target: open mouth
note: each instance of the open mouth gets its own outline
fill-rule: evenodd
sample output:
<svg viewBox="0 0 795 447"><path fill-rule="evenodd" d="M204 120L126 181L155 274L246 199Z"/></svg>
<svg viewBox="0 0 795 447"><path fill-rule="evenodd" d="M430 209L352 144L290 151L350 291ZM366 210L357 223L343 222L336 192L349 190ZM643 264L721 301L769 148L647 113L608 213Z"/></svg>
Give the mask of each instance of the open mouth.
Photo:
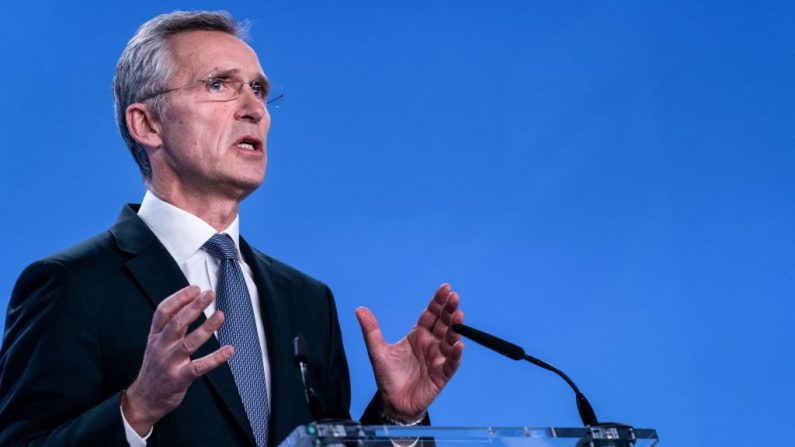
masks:
<svg viewBox="0 0 795 447"><path fill-rule="evenodd" d="M257 151L262 151L262 143L259 139L249 136L244 136L237 140L234 145L239 148L244 150Z"/></svg>

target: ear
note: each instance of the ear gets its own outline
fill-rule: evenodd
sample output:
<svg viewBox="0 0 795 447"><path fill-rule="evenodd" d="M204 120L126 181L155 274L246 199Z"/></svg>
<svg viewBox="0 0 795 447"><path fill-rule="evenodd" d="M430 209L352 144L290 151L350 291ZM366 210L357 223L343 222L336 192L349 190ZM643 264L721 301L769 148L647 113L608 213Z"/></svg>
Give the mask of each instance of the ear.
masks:
<svg viewBox="0 0 795 447"><path fill-rule="evenodd" d="M155 149L161 147L163 143L162 134L162 129L158 121L147 104L141 103L133 103L127 107L125 115L126 123L129 132L132 138L147 149Z"/></svg>

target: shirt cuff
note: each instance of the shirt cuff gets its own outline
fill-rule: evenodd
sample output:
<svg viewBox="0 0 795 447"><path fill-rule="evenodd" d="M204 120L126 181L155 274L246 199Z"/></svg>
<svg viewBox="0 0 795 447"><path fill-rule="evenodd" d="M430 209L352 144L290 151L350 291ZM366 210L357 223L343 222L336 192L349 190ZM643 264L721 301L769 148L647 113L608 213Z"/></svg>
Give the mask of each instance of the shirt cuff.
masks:
<svg viewBox="0 0 795 447"><path fill-rule="evenodd" d="M130 447L146 447L148 438L150 437L153 431L153 428L142 438L131 426L126 419L120 405L119 407L125 431L125 436L128 443Z"/></svg>

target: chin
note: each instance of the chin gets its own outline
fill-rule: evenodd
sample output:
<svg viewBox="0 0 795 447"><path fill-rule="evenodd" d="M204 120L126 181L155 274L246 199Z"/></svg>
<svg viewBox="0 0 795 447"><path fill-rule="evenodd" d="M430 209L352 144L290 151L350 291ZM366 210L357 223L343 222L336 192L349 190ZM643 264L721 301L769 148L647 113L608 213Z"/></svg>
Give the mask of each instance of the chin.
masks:
<svg viewBox="0 0 795 447"><path fill-rule="evenodd" d="M264 175L251 178L238 178L234 188L238 191L236 195L240 197L241 200L251 194L259 188L262 184L264 180Z"/></svg>

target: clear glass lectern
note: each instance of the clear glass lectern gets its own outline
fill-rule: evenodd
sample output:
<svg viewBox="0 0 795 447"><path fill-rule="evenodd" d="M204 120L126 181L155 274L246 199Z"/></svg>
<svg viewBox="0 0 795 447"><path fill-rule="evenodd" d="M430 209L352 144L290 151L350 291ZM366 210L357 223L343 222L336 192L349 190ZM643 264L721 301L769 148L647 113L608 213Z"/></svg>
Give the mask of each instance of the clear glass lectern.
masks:
<svg viewBox="0 0 795 447"><path fill-rule="evenodd" d="M280 447L313 447L332 446L336 447L393 446L408 446L415 442L416 447L438 446L493 447L501 446L512 447L647 447L656 446L659 441L655 429L641 429L624 426L568 428L492 427L418 427L383 426L348 424L328 424L314 423L297 427L281 444Z"/></svg>

